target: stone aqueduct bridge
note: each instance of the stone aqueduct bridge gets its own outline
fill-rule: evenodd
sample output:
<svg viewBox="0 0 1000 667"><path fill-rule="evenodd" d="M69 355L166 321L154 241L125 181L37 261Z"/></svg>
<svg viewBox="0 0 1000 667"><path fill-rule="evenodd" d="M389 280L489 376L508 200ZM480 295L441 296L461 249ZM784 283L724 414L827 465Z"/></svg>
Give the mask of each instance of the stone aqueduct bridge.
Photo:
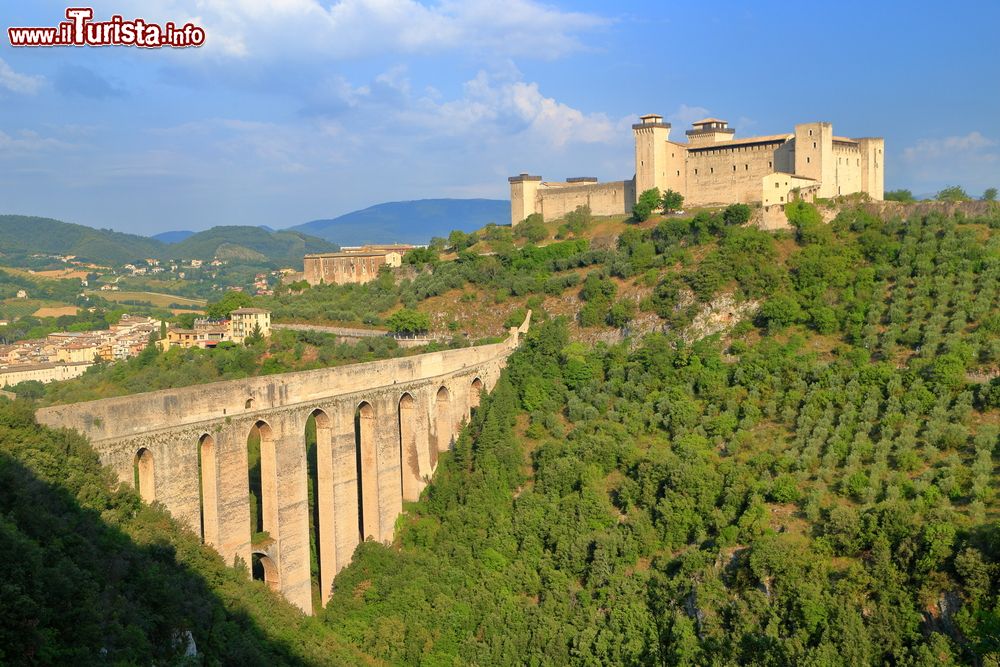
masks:
<svg viewBox="0 0 1000 667"><path fill-rule="evenodd" d="M89 437L104 464L115 470L122 482L137 483L145 501L157 501L209 543L231 564L239 556L249 565L257 558L265 581L308 614L312 611L306 424L313 416L316 428L315 502L317 507L321 602L327 603L335 574L349 563L360 539L391 541L403 500L416 500L437 466L438 452L449 449L462 423L479 403L480 391L490 391L528 326L530 315L520 327L510 329L510 337L501 343L325 369L251 378L43 408L36 413L40 424L76 429ZM248 465L248 437L252 433L260 435L260 487L262 524L270 539L252 542Z"/></svg>

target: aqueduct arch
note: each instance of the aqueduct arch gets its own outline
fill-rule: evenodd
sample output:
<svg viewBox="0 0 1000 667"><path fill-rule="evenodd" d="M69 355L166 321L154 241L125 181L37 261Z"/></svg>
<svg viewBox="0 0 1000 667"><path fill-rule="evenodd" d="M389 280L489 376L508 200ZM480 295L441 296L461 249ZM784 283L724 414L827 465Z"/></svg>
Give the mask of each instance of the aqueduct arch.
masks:
<svg viewBox="0 0 1000 667"><path fill-rule="evenodd" d="M149 449L142 447L137 452L134 458L134 484L142 499L148 503L153 502L156 498L153 454Z"/></svg>
<svg viewBox="0 0 1000 667"><path fill-rule="evenodd" d="M73 428L88 436L104 464L113 468L122 482L135 485L145 501L156 500L213 546L229 564L239 559L308 614L312 611L308 478L314 477L314 506L321 604L327 602L335 573L348 564L361 536L389 542L404 499L417 498L437 463L438 450L449 449L463 420L478 401L477 380L485 391L492 388L528 325L527 321L501 343L325 369L249 378L43 408L35 413L39 422L51 426ZM258 441L259 507L251 507L254 439ZM310 417L315 423L315 457L311 461L304 436ZM259 527L268 533L266 541L253 542Z"/></svg>
<svg viewBox="0 0 1000 667"><path fill-rule="evenodd" d="M211 435L206 433L201 436L198 445L200 509L200 516L201 536L204 543L218 544L218 487L215 442Z"/></svg>

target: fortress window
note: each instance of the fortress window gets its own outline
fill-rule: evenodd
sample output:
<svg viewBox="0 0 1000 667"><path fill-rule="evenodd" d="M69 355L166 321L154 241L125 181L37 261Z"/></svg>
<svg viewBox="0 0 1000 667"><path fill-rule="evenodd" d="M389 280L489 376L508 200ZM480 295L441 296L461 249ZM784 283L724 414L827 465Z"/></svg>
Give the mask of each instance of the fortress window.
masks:
<svg viewBox="0 0 1000 667"><path fill-rule="evenodd" d="M710 167L710 174L714 174L714 167Z"/></svg>
<svg viewBox="0 0 1000 667"><path fill-rule="evenodd" d="M747 164L745 164L745 170L748 171L749 169L749 165Z"/></svg>
<svg viewBox="0 0 1000 667"><path fill-rule="evenodd" d="M775 184L775 188L778 189L780 188L780 185L777 181Z"/></svg>
<svg viewBox="0 0 1000 667"><path fill-rule="evenodd" d="M677 170L676 174L679 178L680 174L680 172L681 171Z"/></svg>
<svg viewBox="0 0 1000 667"><path fill-rule="evenodd" d="M773 164L770 160L768 163L768 167L769 169L773 168Z"/></svg>
<svg viewBox="0 0 1000 667"><path fill-rule="evenodd" d="M813 147L814 149L817 148L817 143L815 142L813 142Z"/></svg>
<svg viewBox="0 0 1000 667"><path fill-rule="evenodd" d="M780 202L784 202L784 196L780 196L779 199Z"/></svg>
<svg viewBox="0 0 1000 667"><path fill-rule="evenodd" d="M813 131L811 128L809 131L809 135L811 136L813 135Z"/></svg>
<svg viewBox="0 0 1000 667"><path fill-rule="evenodd" d="M733 166L733 171L735 172L737 168L735 164Z"/></svg>
<svg viewBox="0 0 1000 667"><path fill-rule="evenodd" d="M807 157L806 160L807 160L807 164L811 162L811 158L809 157Z"/></svg>
<svg viewBox="0 0 1000 667"><path fill-rule="evenodd" d="M696 167L694 170L694 174L697 175L698 175L698 170Z"/></svg>

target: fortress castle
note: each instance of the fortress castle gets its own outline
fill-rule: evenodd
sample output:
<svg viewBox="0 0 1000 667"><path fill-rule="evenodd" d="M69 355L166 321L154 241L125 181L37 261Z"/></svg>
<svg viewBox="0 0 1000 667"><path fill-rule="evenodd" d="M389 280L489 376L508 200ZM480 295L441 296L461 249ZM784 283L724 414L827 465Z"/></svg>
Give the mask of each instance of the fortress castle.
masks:
<svg viewBox="0 0 1000 667"><path fill-rule="evenodd" d="M632 126L635 143L635 176L629 181L602 182L590 177L569 178L563 182L543 182L541 177L524 173L510 178L512 226L522 222L529 214L540 213L546 221L559 218L581 205L588 205L594 215L630 214L639 194L654 187L663 192L669 189L682 193L686 206L727 205L733 203L757 203L763 207L765 227L785 226L784 204L794 199L808 200L862 192L879 201L883 198L884 171L883 162L884 141L882 137L852 138L834 136L831 123L817 122L796 125L793 133L736 139L726 120L707 118L693 123L693 129L687 131L686 144L670 140L671 124L651 113Z"/></svg>

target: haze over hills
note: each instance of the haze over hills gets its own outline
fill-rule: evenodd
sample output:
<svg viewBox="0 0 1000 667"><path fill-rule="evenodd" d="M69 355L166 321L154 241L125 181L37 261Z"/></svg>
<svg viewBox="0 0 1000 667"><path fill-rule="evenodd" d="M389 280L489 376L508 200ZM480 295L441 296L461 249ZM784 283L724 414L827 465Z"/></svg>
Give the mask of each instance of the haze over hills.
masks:
<svg viewBox="0 0 1000 667"><path fill-rule="evenodd" d="M343 245L360 245L368 243L387 243L400 242L418 244L426 244L434 236L446 237L452 230L458 229L468 232L478 229L491 222L502 225L510 222L510 202L506 200L478 199L424 199L409 201L386 202L330 219L321 219L294 226L288 229L304 232Z"/></svg>

